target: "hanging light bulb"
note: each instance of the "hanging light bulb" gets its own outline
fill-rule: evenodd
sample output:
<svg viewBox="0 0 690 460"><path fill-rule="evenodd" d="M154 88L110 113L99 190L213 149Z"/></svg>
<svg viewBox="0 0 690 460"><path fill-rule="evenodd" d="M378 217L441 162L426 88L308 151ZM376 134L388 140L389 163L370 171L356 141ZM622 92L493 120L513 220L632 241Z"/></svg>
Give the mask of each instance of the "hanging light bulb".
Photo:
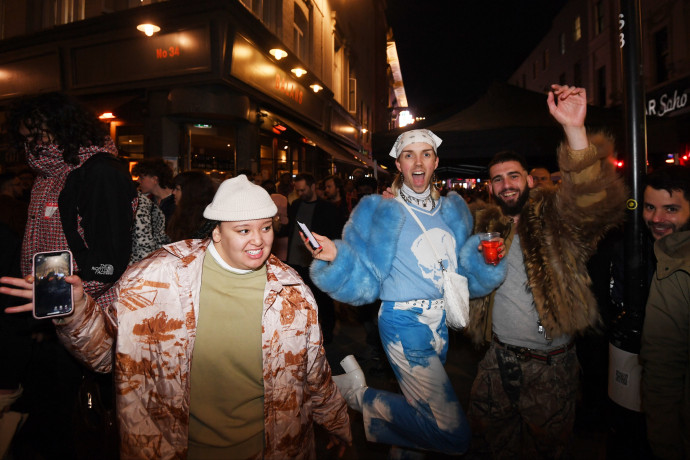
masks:
<svg viewBox="0 0 690 460"><path fill-rule="evenodd" d="M145 35L149 36L149 37L158 32L161 30L160 27L154 24L146 23L142 24L137 25L137 30L138 30L145 33Z"/></svg>

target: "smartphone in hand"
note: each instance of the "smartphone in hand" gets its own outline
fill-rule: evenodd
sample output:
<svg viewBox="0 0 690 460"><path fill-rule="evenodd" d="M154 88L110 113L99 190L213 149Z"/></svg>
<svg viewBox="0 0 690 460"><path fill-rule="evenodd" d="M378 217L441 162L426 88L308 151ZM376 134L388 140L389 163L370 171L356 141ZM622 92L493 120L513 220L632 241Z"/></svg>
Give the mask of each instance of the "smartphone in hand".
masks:
<svg viewBox="0 0 690 460"><path fill-rule="evenodd" d="M312 249L315 250L321 249L321 245L317 242L310 230L308 229L306 225L298 221L297 222L302 232L307 238Z"/></svg>
<svg viewBox="0 0 690 460"><path fill-rule="evenodd" d="M71 314L73 309L73 298L72 285L66 282L64 277L72 274L72 255L70 251L41 252L33 255L33 270L34 280L33 287L34 307L33 316L38 319L50 318L64 316Z"/></svg>

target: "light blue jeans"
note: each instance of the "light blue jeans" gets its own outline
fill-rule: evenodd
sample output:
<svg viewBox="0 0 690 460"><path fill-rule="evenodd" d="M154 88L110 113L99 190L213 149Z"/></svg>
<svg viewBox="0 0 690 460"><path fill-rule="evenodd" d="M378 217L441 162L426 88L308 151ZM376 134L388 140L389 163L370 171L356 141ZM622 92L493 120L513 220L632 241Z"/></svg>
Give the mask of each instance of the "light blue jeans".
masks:
<svg viewBox="0 0 690 460"><path fill-rule="evenodd" d="M379 313L379 331L384 348L402 391L403 395L370 388L363 395L363 412L366 436L369 441L384 443L409 448L438 451L448 454L461 454L469 448L471 434L468 422L444 368L448 347L448 331L445 321L445 309L413 306L410 302L404 303L387 301L382 303Z"/></svg>

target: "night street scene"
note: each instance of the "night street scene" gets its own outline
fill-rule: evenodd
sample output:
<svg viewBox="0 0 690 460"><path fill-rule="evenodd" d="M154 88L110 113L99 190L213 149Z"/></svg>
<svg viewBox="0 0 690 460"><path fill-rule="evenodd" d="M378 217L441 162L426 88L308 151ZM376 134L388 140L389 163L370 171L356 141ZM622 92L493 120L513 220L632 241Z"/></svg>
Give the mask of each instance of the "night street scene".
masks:
<svg viewBox="0 0 690 460"><path fill-rule="evenodd" d="M676 0L529 0L525 1L369 0L0 0L0 460L233 459L689 459L690 453L690 63L688 3Z"/></svg>

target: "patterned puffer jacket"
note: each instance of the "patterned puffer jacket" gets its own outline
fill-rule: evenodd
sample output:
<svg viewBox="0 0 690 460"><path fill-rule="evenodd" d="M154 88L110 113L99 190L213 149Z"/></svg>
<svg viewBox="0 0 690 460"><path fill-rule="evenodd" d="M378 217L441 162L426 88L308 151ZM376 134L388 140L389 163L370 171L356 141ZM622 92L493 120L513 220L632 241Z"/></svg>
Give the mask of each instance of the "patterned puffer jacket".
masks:
<svg viewBox="0 0 690 460"><path fill-rule="evenodd" d="M117 300L103 313L92 299L66 320L56 320L58 335L72 353L97 371L114 372L122 458L161 459L186 458L188 438L190 395L190 375L198 315L203 258L210 240L185 240L165 246L126 271L116 286ZM349 443L351 436L347 407L331 378L331 371L325 357L314 298L296 273L272 255L268 260L262 325L265 447L261 456L266 459L315 459L313 421L323 426L331 433Z"/></svg>

